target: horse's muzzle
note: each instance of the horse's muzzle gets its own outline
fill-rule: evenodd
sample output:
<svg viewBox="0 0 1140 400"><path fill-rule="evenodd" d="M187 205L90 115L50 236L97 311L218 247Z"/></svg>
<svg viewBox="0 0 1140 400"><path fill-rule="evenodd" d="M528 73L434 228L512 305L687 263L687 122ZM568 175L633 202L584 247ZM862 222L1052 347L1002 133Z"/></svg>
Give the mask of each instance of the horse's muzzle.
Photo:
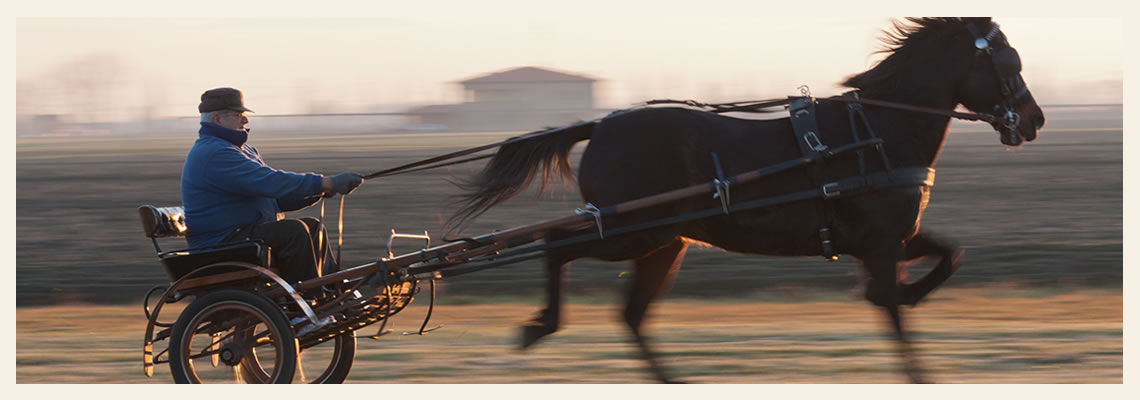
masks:
<svg viewBox="0 0 1140 400"><path fill-rule="evenodd" d="M1017 146L1023 143L1024 139L1020 133L1015 129L1011 129L1003 127L999 129L1000 133L1000 139L1002 144L1009 146Z"/></svg>
<svg viewBox="0 0 1140 400"><path fill-rule="evenodd" d="M1040 130L1045 124L1045 119L1041 109L1033 103L1031 107L1022 107L1018 110L1022 113L1012 111L1008 111L1001 118L1000 122L995 124L995 128L1000 134L1002 144L1010 146L1020 146L1023 142L1032 141L1036 139Z"/></svg>

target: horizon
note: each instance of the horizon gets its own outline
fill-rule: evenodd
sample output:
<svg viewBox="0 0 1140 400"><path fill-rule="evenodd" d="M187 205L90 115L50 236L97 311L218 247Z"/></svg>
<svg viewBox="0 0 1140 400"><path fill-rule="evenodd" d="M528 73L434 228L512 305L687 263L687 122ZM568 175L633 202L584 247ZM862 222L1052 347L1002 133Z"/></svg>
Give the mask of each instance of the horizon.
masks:
<svg viewBox="0 0 1140 400"><path fill-rule="evenodd" d="M377 18L16 18L16 111L19 116L50 114L80 115L90 122L193 117L198 95L207 88L226 86L240 88L248 104L262 115L375 112L405 106L463 102L457 81L521 66L535 66L595 78L595 107L613 109L654 98L689 98L715 102L789 95L800 85L808 85L816 95L837 94L843 78L869 68L881 58L879 36L890 23L889 17L814 17L814 30L797 30L801 22L777 17L751 18L747 12L695 20L677 11L634 23L615 15L598 15L590 29L576 29L577 15L520 18L516 16L408 15ZM1121 18L994 17L1023 58L1024 76L1040 105L1123 104L1122 23ZM1091 42L1052 28L1062 22L1071 30L1095 29L1106 34ZM796 43L783 39L795 31Z"/></svg>

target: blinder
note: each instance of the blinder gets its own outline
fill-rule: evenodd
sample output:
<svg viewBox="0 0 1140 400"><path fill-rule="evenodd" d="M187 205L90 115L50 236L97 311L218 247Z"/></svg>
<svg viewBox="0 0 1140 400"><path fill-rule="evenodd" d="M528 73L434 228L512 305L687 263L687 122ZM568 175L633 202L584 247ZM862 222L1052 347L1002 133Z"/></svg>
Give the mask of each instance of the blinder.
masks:
<svg viewBox="0 0 1140 400"><path fill-rule="evenodd" d="M992 56L994 66L999 75L1004 76L1015 75L1021 73L1021 64L1018 52L1013 47L1005 47L995 52Z"/></svg>
<svg viewBox="0 0 1140 400"><path fill-rule="evenodd" d="M992 114L1002 120L994 123L996 129L999 123L1004 127L1011 130L1016 129L1020 122L1020 115L1013 110L1029 92L1027 86L1021 78L1021 63L1019 55L1015 49L1010 46L1001 33L999 25L991 22L991 29L984 37L980 37L973 23L967 23L968 30L975 36L974 46L978 49L978 56L988 56L998 78L1002 97L1002 101L994 106ZM999 47L992 45L997 43Z"/></svg>

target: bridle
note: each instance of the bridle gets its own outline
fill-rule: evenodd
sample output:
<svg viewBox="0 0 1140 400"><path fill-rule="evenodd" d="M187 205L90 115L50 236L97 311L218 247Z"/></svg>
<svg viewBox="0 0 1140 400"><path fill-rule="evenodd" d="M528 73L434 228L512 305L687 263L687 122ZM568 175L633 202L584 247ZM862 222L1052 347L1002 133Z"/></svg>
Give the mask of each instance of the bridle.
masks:
<svg viewBox="0 0 1140 400"><path fill-rule="evenodd" d="M1000 125L1010 130L1016 129L1021 121L1020 115L1013 110L1028 94L1028 88L1020 76L1021 65L1019 56L1015 49L1010 46L1002 33L998 24L991 22L991 30L984 36L980 35L978 30L973 22L967 22L967 29L975 37L974 45L977 50L978 57L984 56L989 57L999 81L1000 90L1002 95L1002 101L994 106L991 115L998 117L991 124L997 129Z"/></svg>

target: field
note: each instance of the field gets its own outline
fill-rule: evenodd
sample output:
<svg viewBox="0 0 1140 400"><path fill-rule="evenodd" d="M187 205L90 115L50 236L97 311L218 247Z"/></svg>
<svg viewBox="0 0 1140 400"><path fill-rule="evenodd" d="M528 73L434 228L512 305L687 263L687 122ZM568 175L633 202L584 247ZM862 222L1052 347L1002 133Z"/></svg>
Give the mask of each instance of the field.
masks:
<svg viewBox="0 0 1140 400"><path fill-rule="evenodd" d="M1016 150L1003 149L994 133L954 132L944 148L923 228L956 240L966 251L965 266L930 301L911 312L924 360L938 382L1081 382L1114 383L1122 382L1123 169L1121 129L1046 129L1039 140ZM142 376L140 344L144 322L138 304L147 288L167 282L148 239L142 235L135 208L141 204L178 205L181 163L194 135L184 137L128 138L18 138L16 157L16 323L17 383L96 382L170 382L165 365L152 380ZM705 248L691 249L672 292L649 323L667 363L681 376L706 383L825 382L902 382L890 344L884 340L881 316L852 293L857 283L854 262L743 256ZM435 321L449 326L426 337L391 336L377 343L363 338L350 383L557 382L646 382L611 303L624 286L626 266L582 259L571 267L569 289L575 300L567 328L529 353L513 352L516 325L537 309L543 277L538 263L526 263L443 280ZM412 233L430 232L437 241L455 189L446 181L477 170L478 164L367 181L345 203L343 255L347 265L359 265L387 255L384 246L391 229ZM496 141L516 133L273 136L254 132L252 141L271 165L283 169L332 173L348 170L371 172L459 149ZM481 217L466 233L474 235L568 215L582 203L570 185L548 196L519 198ZM396 330L414 330L424 312L422 300L396 319ZM336 202L325 205L326 221L336 221ZM178 240L161 243L165 249L184 245ZM316 206L295 215L318 215ZM415 250L411 242L395 252ZM916 265L912 276L929 267Z"/></svg>
<svg viewBox="0 0 1140 400"><path fill-rule="evenodd" d="M1120 288L1122 273L1122 138L1120 130L1066 131L1045 131L1039 140L1012 151L1003 148L992 133L952 133L937 165L938 176L922 227L957 241L966 251L965 265L948 285L1011 284ZM142 235L135 208L142 204L180 205L178 182L185 153L194 138L176 138L18 139L17 144L17 305L136 302L147 288L165 281L149 240ZM385 244L391 229L418 234L427 231L439 240L443 218L450 214L449 197L457 192L447 181L478 169L478 164L371 180L346 199L344 220L343 257L346 265L359 265L386 255ZM378 134L329 137L258 137L256 131L252 139L270 164L282 169L333 173L346 170L371 172L454 150L495 141L509 134ZM775 287L808 287L844 290L856 284L855 264L845 258L831 264L818 259L756 257L732 254L716 249L690 249L672 294L689 297L751 296ZM543 197L522 196L484 215L465 233L475 235L569 215L583 204L571 185ZM444 296L476 296L529 295L538 293L543 277L537 261L468 275L443 282ZM583 296L621 291L623 264L581 260L572 266L570 291ZM325 204L331 237L336 240L336 202ZM320 207L313 207L295 215L317 215ZM162 243L167 248L184 245L179 239ZM417 248L409 242L397 254Z"/></svg>
<svg viewBox="0 0 1140 400"><path fill-rule="evenodd" d="M864 302L847 299L803 302L764 302L668 301L653 310L649 325L664 362L681 378L698 383L905 383L880 312ZM933 380L940 383L1123 383L1122 293L1090 290L1047 293L1041 291L950 289L936 293L931 300L909 313L922 359ZM425 336L402 336L398 333L418 329L426 309L419 301L392 320L396 333L374 341L364 337L376 333L374 325L358 333L357 357L347 383L651 383L622 325L617 322L618 306L577 301L569 307L567 327L527 352L514 351L518 324L538 308L534 305L512 304L449 305L435 309L432 322L446 326ZM157 365L154 378L147 378L141 370L142 307L129 306L17 308L16 383L171 383L168 365Z"/></svg>

